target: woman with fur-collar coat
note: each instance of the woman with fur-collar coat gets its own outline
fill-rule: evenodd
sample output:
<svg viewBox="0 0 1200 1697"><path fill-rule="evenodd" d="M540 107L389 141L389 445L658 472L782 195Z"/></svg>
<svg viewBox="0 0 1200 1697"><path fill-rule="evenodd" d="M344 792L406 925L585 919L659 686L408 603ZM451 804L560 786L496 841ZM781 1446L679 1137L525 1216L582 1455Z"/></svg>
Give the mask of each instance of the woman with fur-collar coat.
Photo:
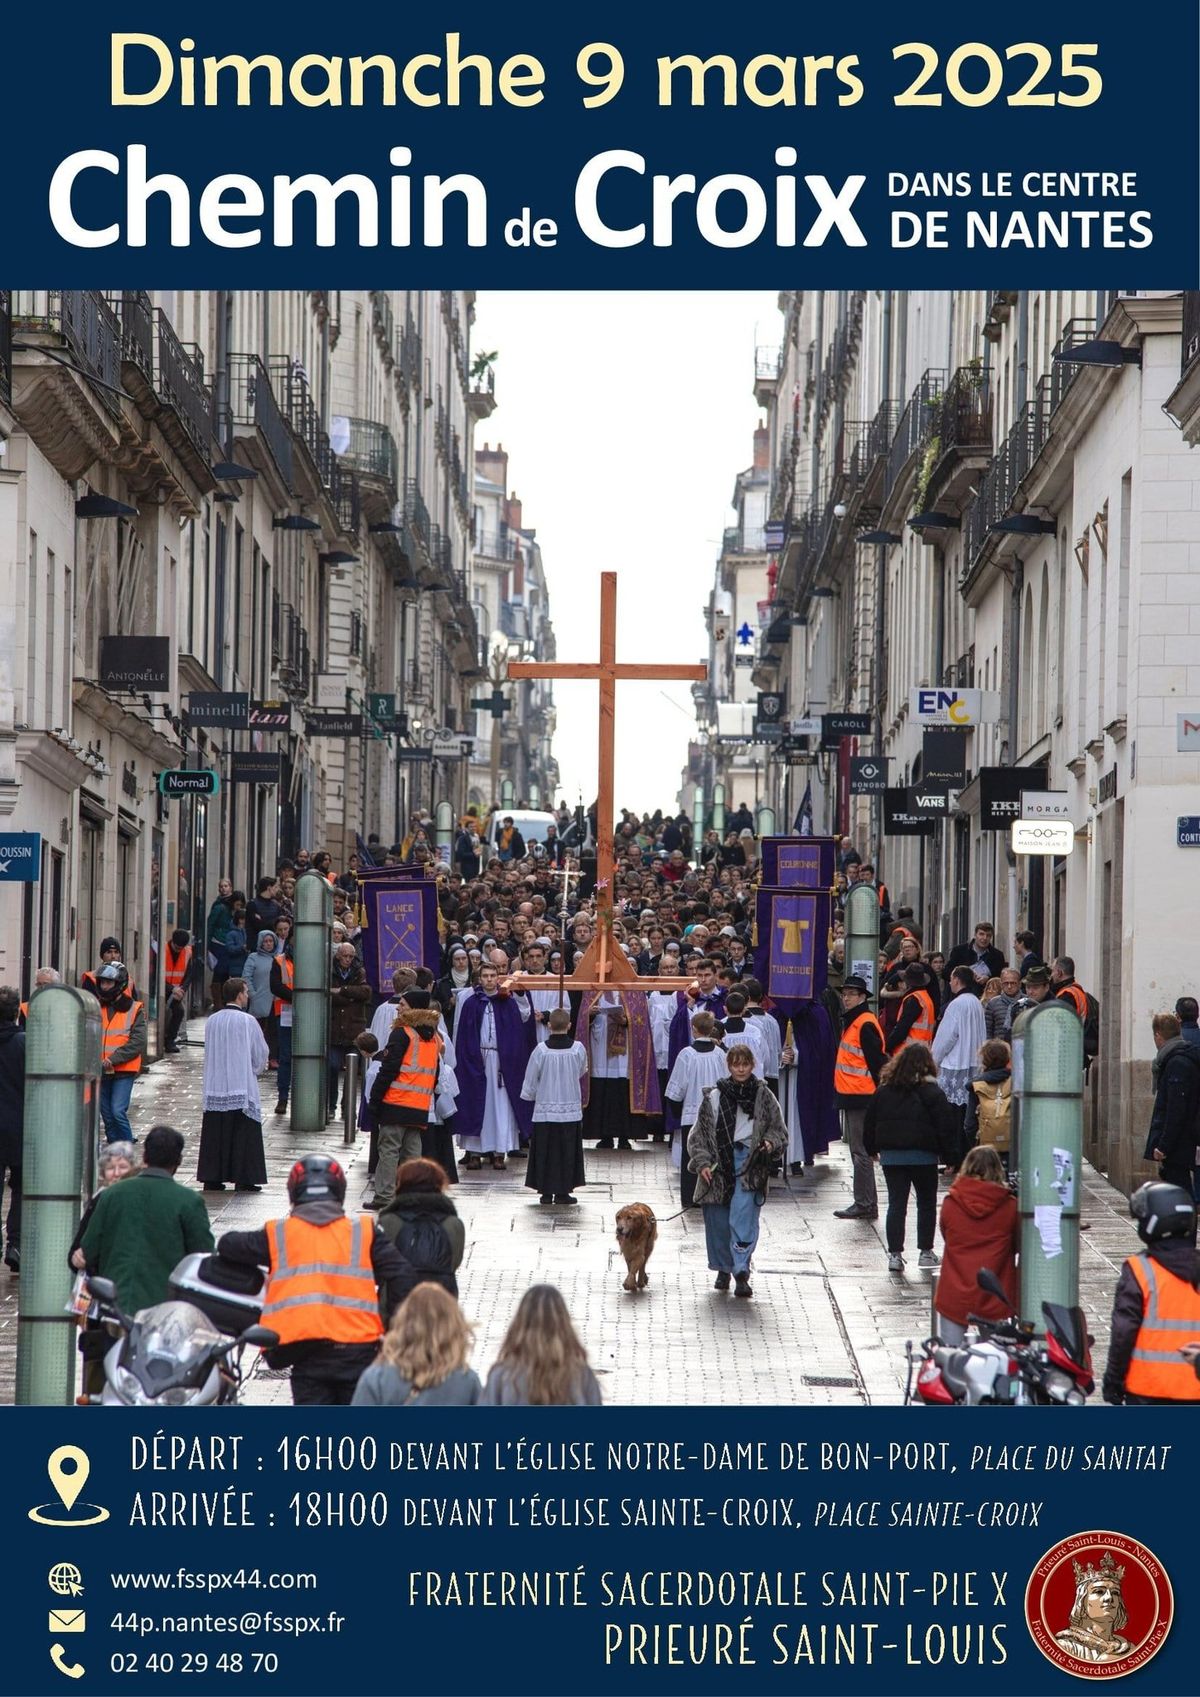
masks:
<svg viewBox="0 0 1200 1697"><path fill-rule="evenodd" d="M759 1210L765 1201L772 1171L777 1170L787 1146L787 1132L777 1100L765 1084L753 1076L755 1054L746 1044L733 1044L726 1056L730 1076L704 1091L696 1122L687 1137L689 1170L697 1174L694 1201L703 1208L709 1267L716 1272L715 1289L728 1291L732 1274L737 1297L751 1297L750 1266L759 1233Z"/></svg>

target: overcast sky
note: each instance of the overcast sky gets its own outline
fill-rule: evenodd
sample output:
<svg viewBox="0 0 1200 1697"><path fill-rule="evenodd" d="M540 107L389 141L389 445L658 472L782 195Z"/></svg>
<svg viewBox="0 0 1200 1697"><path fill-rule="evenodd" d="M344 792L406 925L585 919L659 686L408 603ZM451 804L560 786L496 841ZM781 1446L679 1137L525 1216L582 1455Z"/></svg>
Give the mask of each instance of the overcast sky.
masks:
<svg viewBox="0 0 1200 1697"><path fill-rule="evenodd" d="M782 324L774 293L479 293L472 342L474 352L496 350L496 413L476 429L476 445L502 443L509 453L510 492L522 497L524 525L536 528L545 563L559 660L596 660L598 652L599 573L618 570L618 660L694 662L706 657L703 616L737 473L752 463L752 434L760 415L753 398L754 346L779 343ZM616 805L646 810L673 808L694 720L689 684L636 683L617 685ZM596 783L596 685L558 682L555 749L567 803L593 800Z"/></svg>

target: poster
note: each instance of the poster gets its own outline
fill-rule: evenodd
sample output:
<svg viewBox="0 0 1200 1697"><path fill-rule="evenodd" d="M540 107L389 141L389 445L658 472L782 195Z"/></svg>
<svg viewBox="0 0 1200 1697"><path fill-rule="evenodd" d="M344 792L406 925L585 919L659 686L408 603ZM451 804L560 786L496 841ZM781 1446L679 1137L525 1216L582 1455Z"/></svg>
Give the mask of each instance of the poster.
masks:
<svg viewBox="0 0 1200 1697"><path fill-rule="evenodd" d="M1186 819L1193 775L1161 732L1195 680L1200 340L1196 8L1130 17L1024 3L977 18L950 4L704 17L686 6L345 12L275 1L225 15L175 6L5 16L9 157L0 232L0 542L3 785L15 832L42 843L42 882L2 918L7 976L96 966L76 956L117 923L145 983L144 863L185 862L199 929L224 878L247 894L274 852L409 836L424 807L541 809L559 800L547 728L568 702L504 677L512 652L561 665L577 652L538 627L537 529L498 472L508 348L476 335L498 295L530 300L554 371L534 399L574 458L557 480L575 509L559 550L572 604L594 606L571 544L596 533L627 578L617 712L654 759L659 722L625 704L677 630L709 674L664 713L689 720L682 755L656 802L702 831L719 803L829 834L763 838L756 969L781 1007L822 996L836 840L847 830L938 949L987 912L1005 949L1036 900L1099 984L1100 890L1141 883L1164 913L1189 911L1167 818ZM594 1151L574 1210L527 1191L518 1150L463 1182L457 1204L472 1223L458 1276L484 1380L529 1289L562 1287L603 1406L300 1406L251 1346L213 1373L240 1406L166 1406L122 1382L131 1406L79 1406L70 1241L86 1201L78 1146L28 1134L27 1215L22 1268L3 1273L4 1331L49 1340L59 1383L0 1411L5 1448L6 1686L17 1692L529 1693L1066 1692L1113 1677L1156 1697L1195 1689L1195 1653L1181 1610L1195 1565L1193 1393L1173 1350L1179 1407L1045 1405L965 1411L905 1405L936 1310L935 1268L887 1268L883 1219L845 1219L846 1152L807 1153L797 1126L765 1197L752 1301L714 1282L703 1220L684 1209L660 1145ZM783 293L789 305L742 338L760 423L712 485L741 487L737 536L656 540L640 499L679 522L688 504L649 450L631 478L610 478L594 405L618 343L665 304L691 331L652 344L624 398L627 425L652 415L658 446L709 427L679 375L703 367L726 293ZM1083 1312L1105 1353L1115 1280L1138 1240L1096 1175L1144 1143L1121 1080L1149 1075L1148 1032L1100 1061L1103 1150L1050 1143L1034 1225L1049 1269L1079 1255L1074 1210L1096 1209ZM280 754L229 753L221 795L162 817L144 804L153 770L180 769L185 699L232 699L236 685ZM919 736L908 703L934 683L953 702L994 694L1005 716L968 731L971 767L953 827L907 806ZM387 867L362 882L365 969L377 993L401 964L442 972L432 879ZM1039 773L1079 805L1078 863L1016 878L979 841ZM1124 924L1121 1008L1195 991L1192 938ZM354 1273L375 1229L353 1127L297 1136L267 1100L273 1210L295 1157L329 1149L353 1171ZM752 725L755 698L860 727L800 771ZM96 1056L29 1041L33 1102L94 1108ZM486 758L444 762L357 736L373 698L418 732L477 733ZM616 1208L641 1203L661 1233L644 1290L623 1288ZM894 782L879 800L851 792L851 736L877 727ZM245 1188L204 1204L227 1232L274 1220ZM155 1061L134 1087L134 1127L144 1139L166 1070ZM322 725L312 685L345 667L346 714ZM640 924L643 864L602 902ZM581 820L597 788L556 745ZM734 909L691 903L714 948ZM1030 695L1010 704L1005 667L1016 652ZM225 754L208 738L182 769L217 769ZM622 1040L615 1022L602 1055L619 1085ZM371 1317L372 1298L338 1286L347 1314ZM714 410L734 403L700 370Z"/></svg>

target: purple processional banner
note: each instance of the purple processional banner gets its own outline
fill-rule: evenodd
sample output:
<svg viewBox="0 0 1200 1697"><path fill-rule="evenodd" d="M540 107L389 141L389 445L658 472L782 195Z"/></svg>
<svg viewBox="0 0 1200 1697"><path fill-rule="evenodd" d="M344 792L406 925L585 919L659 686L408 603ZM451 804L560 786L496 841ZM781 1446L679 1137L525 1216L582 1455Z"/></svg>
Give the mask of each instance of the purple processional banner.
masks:
<svg viewBox="0 0 1200 1697"><path fill-rule="evenodd" d="M756 895L756 922L755 973L777 1009L786 1013L794 1006L818 999L826 989L831 898L828 890L760 887Z"/></svg>
<svg viewBox="0 0 1200 1697"><path fill-rule="evenodd" d="M760 846L764 886L798 887L808 890L829 889L833 884L836 859L837 839L830 837L763 837Z"/></svg>
<svg viewBox="0 0 1200 1697"><path fill-rule="evenodd" d="M436 974L440 964L436 886L432 879L386 881L373 877L362 882L359 892L363 910L362 954L366 975L378 995L392 994L392 975L402 967L427 967Z"/></svg>

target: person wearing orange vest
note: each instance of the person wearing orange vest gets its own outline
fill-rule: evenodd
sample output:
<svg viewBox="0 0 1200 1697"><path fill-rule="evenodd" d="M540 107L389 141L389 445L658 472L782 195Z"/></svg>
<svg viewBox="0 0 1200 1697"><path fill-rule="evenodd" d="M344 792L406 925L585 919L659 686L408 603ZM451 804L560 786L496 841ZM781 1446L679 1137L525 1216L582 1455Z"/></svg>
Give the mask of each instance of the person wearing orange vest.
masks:
<svg viewBox="0 0 1200 1697"><path fill-rule="evenodd" d="M896 1053L910 1042L932 1043L937 1017L936 1003L929 987L929 976L926 967L918 961L906 967L904 977L905 993L901 1002L896 1021L887 1039L888 1054Z"/></svg>
<svg viewBox="0 0 1200 1697"><path fill-rule="evenodd" d="M101 966L123 963L123 950L119 940L114 937L108 937L101 941L99 953ZM93 972L87 970L80 975L80 987L89 991L94 995L99 995L97 986L100 968ZM131 977L126 985L127 993L136 999L138 994Z"/></svg>
<svg viewBox="0 0 1200 1697"><path fill-rule="evenodd" d="M885 1056L883 1029L868 1005L868 987L863 978L851 975L844 980L841 991L844 1023L835 1062L834 1085L836 1100L843 1117L843 1132L852 1160L853 1200L849 1206L835 1211L835 1217L846 1219L876 1219L878 1215L877 1187L872 1163L864 1145L864 1126L867 1104L875 1092Z"/></svg>
<svg viewBox="0 0 1200 1697"><path fill-rule="evenodd" d="M191 982L194 953L188 930L180 928L173 931L164 949L163 964L164 990L167 1004L164 1037L164 1049L167 1054L179 1054L179 1035L185 1021L187 1006L187 992Z"/></svg>
<svg viewBox="0 0 1200 1697"><path fill-rule="evenodd" d="M292 1069L292 1043L294 966L289 939L275 957L270 974L270 987L274 997L273 1011L276 1022L276 1036L278 1067L276 1076L278 1097L275 1112L277 1118L287 1113Z"/></svg>
<svg viewBox="0 0 1200 1697"><path fill-rule="evenodd" d="M370 1105L380 1129L373 1206L382 1209L394 1196L397 1165L402 1161L421 1158L422 1137L436 1092L444 1044L439 1032L440 1009L432 1005L430 991L413 987L403 992L371 1092Z"/></svg>
<svg viewBox="0 0 1200 1697"><path fill-rule="evenodd" d="M342 1165L327 1155L310 1154L295 1161L287 1180L290 1210L286 1218L269 1220L259 1230L224 1233L217 1246L220 1257L241 1265L270 1267L261 1323L276 1333L279 1341L267 1353L268 1366L275 1370L290 1368L293 1404L349 1406L360 1374L371 1364L392 1311L408 1292L410 1265L368 1214L349 1219L344 1210L347 1181Z"/></svg>
<svg viewBox="0 0 1200 1697"><path fill-rule="evenodd" d="M1110 1343L1102 1389L1104 1400L1111 1404L1134 1403L1167 1404L1200 1402L1200 1379L1187 1348L1200 1340L1200 1260L1193 1242L1196 1213L1192 1196L1180 1186L1154 1181L1142 1185L1131 1197L1130 1210L1146 1250L1126 1259L1119 1278L1113 1306Z"/></svg>
<svg viewBox="0 0 1200 1697"><path fill-rule="evenodd" d="M37 969L34 980L33 988L34 992L43 987L60 983L60 975L54 967L44 966ZM18 1029L25 1029L27 1024L29 1009L29 1000L20 1002L18 1011L17 1024Z"/></svg>
<svg viewBox="0 0 1200 1697"><path fill-rule="evenodd" d="M97 993L100 1004L102 1049L101 1054L100 1113L109 1142L136 1142L127 1115L135 1079L142 1069L146 1052L146 1018L143 1004L130 993L128 971L121 962L111 962L101 968L96 976Z"/></svg>

